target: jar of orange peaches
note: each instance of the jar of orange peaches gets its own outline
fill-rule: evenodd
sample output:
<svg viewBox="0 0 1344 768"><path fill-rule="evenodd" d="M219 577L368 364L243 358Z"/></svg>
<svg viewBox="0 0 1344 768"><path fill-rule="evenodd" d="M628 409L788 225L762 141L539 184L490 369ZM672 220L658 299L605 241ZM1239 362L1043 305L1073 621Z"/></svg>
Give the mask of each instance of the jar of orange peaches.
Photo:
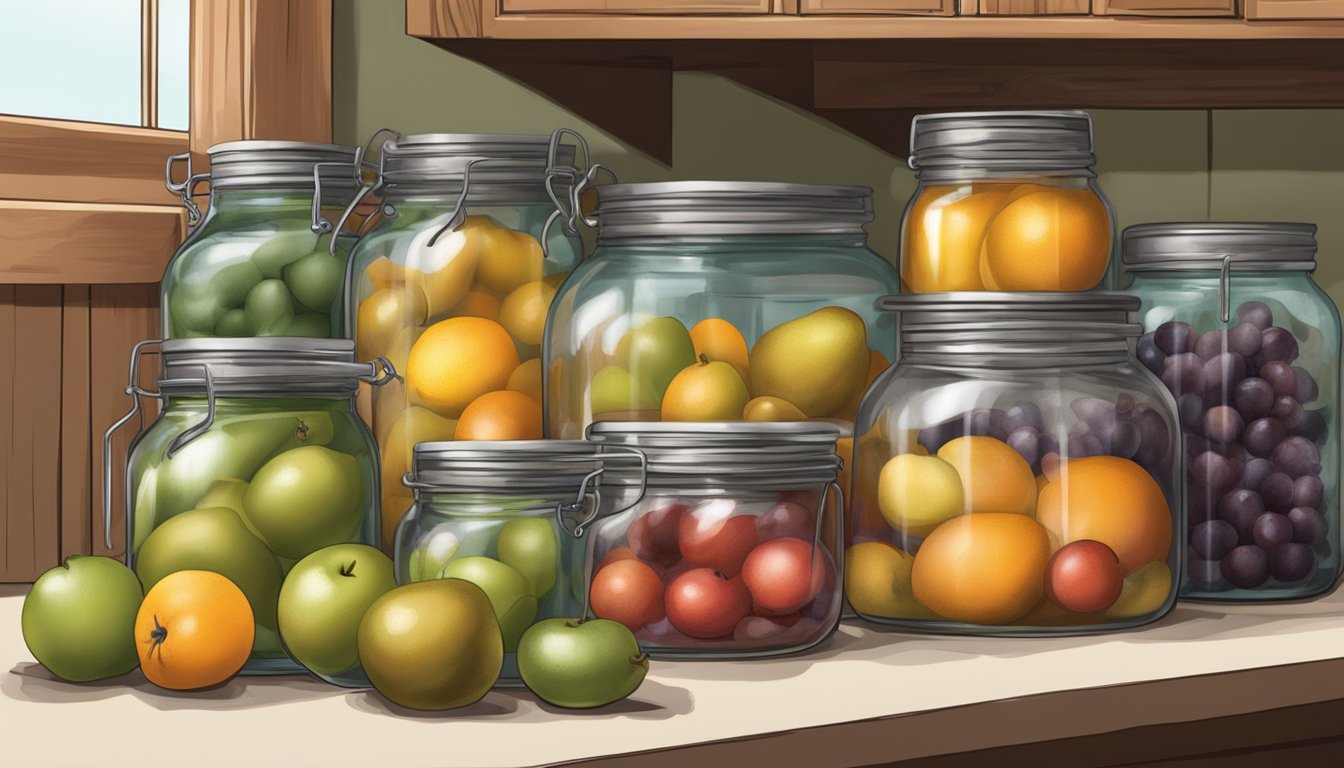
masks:
<svg viewBox="0 0 1344 768"><path fill-rule="evenodd" d="M544 345L547 437L577 439L596 421L838 421L848 436L862 392L895 355L895 318L874 309L875 299L897 290L900 279L891 265L867 248L864 226L872 218L871 191L867 188L755 182L680 181L596 186L596 251L576 268L555 302Z"/></svg>
<svg viewBox="0 0 1344 768"><path fill-rule="evenodd" d="M1096 182L1091 117L1085 112L990 112L917 115L912 125L909 166L917 172L918 186L906 210L902 230L901 277L907 293L962 291L1079 291L1115 287L1110 265L1114 238L1114 214Z"/></svg>
<svg viewBox="0 0 1344 768"><path fill-rule="evenodd" d="M540 344L551 299L583 249L576 234L546 223L557 214L547 183L549 137L424 133L397 137L383 142L375 189L380 195L380 219L355 246L347 289L346 332L356 340L359 354L389 357L400 376L385 386L365 392L364 411L380 447L383 481L382 518L385 543L413 498L399 480L410 468L413 445L429 441L538 439L542 433ZM559 164L573 163L574 146L556 147Z"/></svg>
<svg viewBox="0 0 1344 768"><path fill-rule="evenodd" d="M1143 330L1134 322L1139 300L1115 293L962 293L885 297L879 306L901 313L901 362L872 388L860 408L846 523L845 592L849 605L864 619L918 631L1000 635L1082 633L1129 627L1155 620L1169 610L1175 600L1181 552L1181 439L1176 404L1159 380L1135 360L1130 346Z"/></svg>

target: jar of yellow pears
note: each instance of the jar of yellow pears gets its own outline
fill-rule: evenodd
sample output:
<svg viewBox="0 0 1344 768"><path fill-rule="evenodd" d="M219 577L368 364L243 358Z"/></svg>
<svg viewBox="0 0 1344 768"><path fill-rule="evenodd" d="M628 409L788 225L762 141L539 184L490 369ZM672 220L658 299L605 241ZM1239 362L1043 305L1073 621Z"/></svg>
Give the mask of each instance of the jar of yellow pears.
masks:
<svg viewBox="0 0 1344 768"><path fill-rule="evenodd" d="M906 210L902 228L901 278L907 292L920 293L958 291L1084 291L1115 286L1110 264L1114 241L1114 214L1096 182L1091 116L1084 111L947 113L916 116L912 125L910 167L917 172L918 186Z"/></svg>
<svg viewBox="0 0 1344 768"><path fill-rule="evenodd" d="M382 518L384 541L390 541L396 523L412 503L412 493L401 484L416 443L457 439L480 440L538 439L542 433L540 345L550 301L581 252L582 244L571 226L559 226L552 195L569 195L561 183L548 184L548 136L423 134L399 136L383 142L374 189L380 197L380 219L355 247L348 286L347 329L361 354L388 356L398 373L397 380L369 392L365 407L380 449L383 481ZM574 146L555 147L556 164L573 164Z"/></svg>

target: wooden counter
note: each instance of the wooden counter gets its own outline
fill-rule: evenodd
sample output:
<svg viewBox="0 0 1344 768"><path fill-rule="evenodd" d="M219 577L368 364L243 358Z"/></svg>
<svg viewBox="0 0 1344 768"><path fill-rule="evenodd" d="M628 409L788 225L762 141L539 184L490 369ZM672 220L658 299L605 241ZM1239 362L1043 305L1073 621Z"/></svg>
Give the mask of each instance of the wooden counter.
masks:
<svg viewBox="0 0 1344 768"><path fill-rule="evenodd" d="M1344 592L1310 602L1264 606L1181 605L1164 620L1141 630L1095 637L1048 639L957 638L884 633L849 624L812 655L771 661L656 663L643 687L627 700L602 709L573 713L540 705L525 691L495 691L473 707L434 715L400 710L371 692L343 690L303 677L239 678L217 689L187 695L162 691L134 673L112 684L76 685L55 681L29 656L19 633L22 587L0 592L0 743L6 766L322 766L521 766L563 762L585 765L682 766L839 766L1114 765L1213 766L1270 765L1316 757L1312 766L1344 763Z"/></svg>

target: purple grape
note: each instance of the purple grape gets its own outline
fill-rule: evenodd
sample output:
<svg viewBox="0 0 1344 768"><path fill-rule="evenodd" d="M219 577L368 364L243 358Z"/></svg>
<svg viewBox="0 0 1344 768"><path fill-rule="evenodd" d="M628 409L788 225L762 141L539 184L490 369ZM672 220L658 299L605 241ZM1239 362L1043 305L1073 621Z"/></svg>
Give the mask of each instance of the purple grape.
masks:
<svg viewBox="0 0 1344 768"><path fill-rule="evenodd" d="M1289 583L1300 581L1306 578L1315 570L1316 564L1315 556L1310 547L1301 543L1288 543L1278 547L1269 553L1269 564L1270 574L1278 581Z"/></svg>
<svg viewBox="0 0 1344 768"><path fill-rule="evenodd" d="M1226 350L1226 340L1224 330L1212 330L1199 336L1193 351L1201 358L1207 361Z"/></svg>
<svg viewBox="0 0 1344 768"><path fill-rule="evenodd" d="M1110 454L1114 456L1129 459L1135 456L1142 444L1142 434L1140 428L1132 419L1126 418L1117 421L1111 436Z"/></svg>
<svg viewBox="0 0 1344 768"><path fill-rule="evenodd" d="M1307 475L1296 478L1293 484L1292 502L1295 507L1319 508L1324 498L1324 488L1322 480L1318 476Z"/></svg>
<svg viewBox="0 0 1344 768"><path fill-rule="evenodd" d="M1202 417L1204 409L1202 397L1198 394L1189 393L1178 395L1178 409L1182 426L1187 429L1192 429L1198 426L1202 426Z"/></svg>
<svg viewBox="0 0 1344 768"><path fill-rule="evenodd" d="M1195 526L1190 533L1190 545L1201 558L1209 560L1219 560L1238 545L1238 536L1236 530L1227 522L1219 519L1215 519Z"/></svg>
<svg viewBox="0 0 1344 768"><path fill-rule="evenodd" d="M1224 392L1232 392L1238 383L1246 377L1246 366L1243 358L1233 353L1221 353L1208 360L1205 364L1204 373L1204 379L1205 387L1211 389L1216 388Z"/></svg>
<svg viewBox="0 0 1344 768"><path fill-rule="evenodd" d="M1186 509L1187 525L1192 528L1205 522L1216 519L1216 504L1213 497L1206 488L1192 482L1186 486Z"/></svg>
<svg viewBox="0 0 1344 768"><path fill-rule="evenodd" d="M1005 440L1009 432L1007 416L1002 409L977 409L971 412L970 419L969 434L976 436L989 436L1001 441Z"/></svg>
<svg viewBox="0 0 1344 768"><path fill-rule="evenodd" d="M1068 458L1084 458L1094 456L1104 455L1106 451L1097 437L1086 429L1086 425L1079 423L1074 429L1070 431L1068 443ZM1081 425L1082 429L1078 429Z"/></svg>
<svg viewBox="0 0 1344 768"><path fill-rule="evenodd" d="M1116 407L1114 403L1103 399L1091 397L1081 397L1071 400L1070 409L1095 432L1101 432L1108 431L1113 424L1116 416Z"/></svg>
<svg viewBox="0 0 1344 768"><path fill-rule="evenodd" d="M1295 386L1293 395L1299 403L1305 404L1316 400L1319 395L1319 387L1314 377L1305 368L1293 366Z"/></svg>
<svg viewBox="0 0 1344 768"><path fill-rule="evenodd" d="M1238 489L1225 494L1218 502L1217 517L1227 522L1236 530L1239 542L1245 544L1253 541L1253 529L1255 522L1265 511L1260 497L1256 492Z"/></svg>
<svg viewBox="0 0 1344 768"><path fill-rule="evenodd" d="M1291 510L1287 516L1293 527L1293 542L1305 544L1314 544L1324 539L1328 528L1325 518L1320 512L1312 508L1298 507Z"/></svg>
<svg viewBox="0 0 1344 768"><path fill-rule="evenodd" d="M1223 578L1221 564L1219 560L1207 560L1193 556L1188 559L1187 568L1187 573L1195 589L1208 592L1219 591L1227 589L1227 584Z"/></svg>
<svg viewBox="0 0 1344 768"><path fill-rule="evenodd" d="M1296 478L1306 475L1318 475L1321 471L1319 451L1311 441L1303 437L1293 436L1287 438L1276 447L1271 458L1277 469Z"/></svg>
<svg viewBox="0 0 1344 768"><path fill-rule="evenodd" d="M1290 431L1301 423L1303 416L1303 409L1297 400L1289 396L1276 397L1273 407L1270 412L1270 417L1277 419Z"/></svg>
<svg viewBox="0 0 1344 768"><path fill-rule="evenodd" d="M1154 341L1159 350L1169 355L1184 353L1192 353L1199 337L1198 331L1192 326L1186 323L1178 321L1169 321L1158 326L1154 333Z"/></svg>
<svg viewBox="0 0 1344 768"><path fill-rule="evenodd" d="M1262 343L1262 336L1261 329L1250 323L1243 322L1238 324L1228 331L1226 335L1228 351L1233 352L1246 358L1252 358L1259 353Z"/></svg>
<svg viewBox="0 0 1344 768"><path fill-rule="evenodd" d="M1268 415L1272 408L1274 401L1274 389L1263 379L1253 377L1245 379L1238 383L1234 391L1233 402L1245 421L1250 422Z"/></svg>
<svg viewBox="0 0 1344 768"><path fill-rule="evenodd" d="M1247 425L1243 433L1242 443L1247 451L1254 456L1263 457L1269 457L1287 436L1287 431L1279 421L1269 418L1260 418Z"/></svg>
<svg viewBox="0 0 1344 768"><path fill-rule="evenodd" d="M1270 384L1276 396L1292 395L1295 391L1295 375L1293 367L1282 361L1270 361L1263 364L1259 370L1259 377L1263 379Z"/></svg>
<svg viewBox="0 0 1344 768"><path fill-rule="evenodd" d="M1258 490L1265 508L1271 511L1285 513L1293 506L1294 481L1290 476L1281 472L1275 472L1264 479Z"/></svg>
<svg viewBox="0 0 1344 768"><path fill-rule="evenodd" d="M1155 345L1153 332L1139 337L1136 348L1136 355L1139 361L1155 375L1160 375L1162 368L1166 355ZM1259 343L1259 335L1257 330L1257 347Z"/></svg>
<svg viewBox="0 0 1344 768"><path fill-rule="evenodd" d="M917 442L921 445L931 454L935 454L943 445L952 440L966 435L967 420L964 414L952 418L933 426L921 429L917 437Z"/></svg>
<svg viewBox="0 0 1344 768"><path fill-rule="evenodd" d="M1042 458L1051 453L1058 455L1060 454L1060 445L1059 441L1053 434L1045 432L1038 433L1038 454Z"/></svg>
<svg viewBox="0 0 1344 768"><path fill-rule="evenodd" d="M1294 434L1310 440L1314 443L1322 443L1327 433L1327 422L1321 408L1316 410L1304 410L1302 420L1293 431Z"/></svg>
<svg viewBox="0 0 1344 768"><path fill-rule="evenodd" d="M1273 322L1273 315L1271 310L1264 302L1250 301L1240 305L1237 310L1236 316L1239 323L1247 323L1262 331L1270 327Z"/></svg>
<svg viewBox="0 0 1344 768"><path fill-rule="evenodd" d="M1235 548L1221 561L1222 576L1233 586L1244 589L1251 589L1261 586L1269 579L1269 558L1264 549L1251 545L1243 545Z"/></svg>
<svg viewBox="0 0 1344 768"><path fill-rule="evenodd" d="M1203 432L1210 440L1221 443L1230 443L1236 441L1240 436L1245 424L1240 414L1234 408L1227 406L1217 406L1204 413Z"/></svg>
<svg viewBox="0 0 1344 768"><path fill-rule="evenodd" d="M1170 432L1167 424L1161 413L1148 405L1139 404L1133 409L1132 420L1139 428L1141 439L1135 457L1140 463L1149 466L1155 466L1167 459L1170 451Z"/></svg>
<svg viewBox="0 0 1344 768"><path fill-rule="evenodd" d="M1039 432L1034 426L1021 426L1009 434L1006 443L1012 448L1030 465L1035 465L1039 460Z"/></svg>
<svg viewBox="0 0 1344 768"><path fill-rule="evenodd" d="M1262 331L1262 346L1257 358L1262 365L1271 361L1279 361L1290 363L1297 358L1299 350L1296 339L1285 328L1271 327Z"/></svg>
<svg viewBox="0 0 1344 768"><path fill-rule="evenodd" d="M1191 479L1199 486L1209 490L1210 494L1216 497L1220 497L1234 487L1240 475L1234 471L1235 467L1228 459L1212 451L1205 451L1197 456L1190 464L1188 469Z"/></svg>
<svg viewBox="0 0 1344 768"><path fill-rule="evenodd" d="M1205 390L1204 373L1204 362L1196 355L1192 353L1180 353L1168 357L1164 362L1161 378L1170 391L1178 394L1190 392L1195 393L1201 393Z"/></svg>
<svg viewBox="0 0 1344 768"><path fill-rule="evenodd" d="M1253 458L1245 463L1239 487L1248 490L1259 491L1264 480L1274 472L1273 465L1270 460L1263 458Z"/></svg>
<svg viewBox="0 0 1344 768"><path fill-rule="evenodd" d="M1022 427L1029 426L1039 430L1044 429L1044 422L1042 414L1038 406L1031 402L1019 401L1007 409L1006 414L1007 426L1010 432Z"/></svg>
<svg viewBox="0 0 1344 768"><path fill-rule="evenodd" d="M1293 528L1292 524L1286 515L1268 512L1258 517L1253 526L1253 539L1255 544L1266 550L1271 550L1276 547L1291 542L1293 535Z"/></svg>

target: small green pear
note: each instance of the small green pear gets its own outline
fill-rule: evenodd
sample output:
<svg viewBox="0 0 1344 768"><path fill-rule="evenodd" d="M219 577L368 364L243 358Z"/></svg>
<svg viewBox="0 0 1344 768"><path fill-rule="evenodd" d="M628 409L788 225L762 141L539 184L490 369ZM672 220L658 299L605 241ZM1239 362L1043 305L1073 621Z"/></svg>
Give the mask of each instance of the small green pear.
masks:
<svg viewBox="0 0 1344 768"><path fill-rule="evenodd" d="M685 368L696 362L695 349L688 330L680 321L673 317L659 317L650 320L626 332L618 343L615 352L614 362L626 370L639 381L648 385L660 399L672 379Z"/></svg>
<svg viewBox="0 0 1344 768"><path fill-rule="evenodd" d="M598 370L591 381L590 400L593 415L601 414L656 409L659 405L659 397L646 382L638 381L626 369L619 366L609 365Z"/></svg>

